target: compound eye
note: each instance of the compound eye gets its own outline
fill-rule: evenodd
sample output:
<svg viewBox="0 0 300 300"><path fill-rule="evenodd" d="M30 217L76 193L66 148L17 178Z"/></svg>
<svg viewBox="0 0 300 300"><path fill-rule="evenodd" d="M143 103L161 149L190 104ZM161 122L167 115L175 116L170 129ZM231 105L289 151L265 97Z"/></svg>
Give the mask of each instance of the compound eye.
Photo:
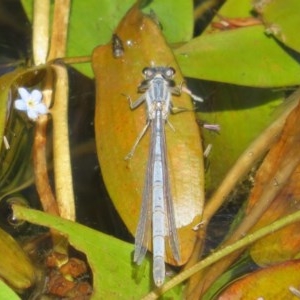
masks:
<svg viewBox="0 0 300 300"><path fill-rule="evenodd" d="M142 72L145 78L148 79L152 77L153 77L153 75L154 73L152 68L151 68L148 67L144 68Z"/></svg>
<svg viewBox="0 0 300 300"><path fill-rule="evenodd" d="M166 69L165 73L166 77L171 78L174 76L175 72L176 72L174 68L170 67L171 68Z"/></svg>

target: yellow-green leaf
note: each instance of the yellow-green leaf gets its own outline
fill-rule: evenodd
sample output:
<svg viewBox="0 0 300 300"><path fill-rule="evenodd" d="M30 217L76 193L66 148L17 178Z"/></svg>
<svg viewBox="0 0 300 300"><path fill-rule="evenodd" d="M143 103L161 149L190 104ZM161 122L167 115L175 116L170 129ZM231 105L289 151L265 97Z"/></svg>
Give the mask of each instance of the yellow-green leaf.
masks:
<svg viewBox="0 0 300 300"><path fill-rule="evenodd" d="M21 298L6 284L1 280L0 281L0 299L20 300Z"/></svg>
<svg viewBox="0 0 300 300"><path fill-rule="evenodd" d="M300 21L298 13L300 9L300 2L297 0L275 0L271 1L267 1L265 5L262 5L261 11L257 11L262 14L262 18L266 27L266 32L273 35L277 39L289 47L299 52L300 52L300 41L298 35L299 34L298 29L300 25Z"/></svg>
<svg viewBox="0 0 300 300"><path fill-rule="evenodd" d="M192 40L176 50L176 57L185 75L189 77L236 84L241 85L257 87L269 87L298 85L300 81L300 68L298 62L270 36L266 36L263 26L252 26L238 29L203 35Z"/></svg>
<svg viewBox="0 0 300 300"><path fill-rule="evenodd" d="M19 245L11 236L1 229L0 230L0 258L0 277L6 281L12 287L20 290L25 289L31 286L35 281L35 271L33 265L30 260Z"/></svg>

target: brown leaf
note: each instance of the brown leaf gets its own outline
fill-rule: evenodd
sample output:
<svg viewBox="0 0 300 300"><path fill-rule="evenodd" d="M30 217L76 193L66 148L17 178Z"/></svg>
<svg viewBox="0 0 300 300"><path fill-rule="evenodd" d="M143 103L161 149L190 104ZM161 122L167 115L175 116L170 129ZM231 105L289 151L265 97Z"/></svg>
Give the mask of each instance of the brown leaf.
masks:
<svg viewBox="0 0 300 300"><path fill-rule="evenodd" d="M300 169L299 160L300 142L299 144L300 130L298 123L300 112L299 104L292 112L287 119L285 126L279 140L271 149L257 173L255 180L255 186L251 194L248 209L248 213L256 203L256 201L265 190L267 186L271 184L278 188L278 193L270 205L253 229L254 231L268 224L270 224L276 220L299 210L300 200ZM296 223L282 229L255 243L251 248L251 255L257 264L262 265L266 265L291 259L300 251L299 224ZM275 173L280 174L279 171L284 169L287 165L292 163L297 166L292 172L285 184L281 182L280 178L274 177Z"/></svg>

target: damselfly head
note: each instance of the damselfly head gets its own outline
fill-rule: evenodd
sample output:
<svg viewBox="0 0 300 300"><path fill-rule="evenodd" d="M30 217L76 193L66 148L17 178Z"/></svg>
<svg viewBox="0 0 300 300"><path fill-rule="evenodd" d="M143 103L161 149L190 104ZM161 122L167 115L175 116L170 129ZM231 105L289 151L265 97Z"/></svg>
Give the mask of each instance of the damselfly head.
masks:
<svg viewBox="0 0 300 300"><path fill-rule="evenodd" d="M173 78L176 72L174 68L170 67L164 67L158 66L160 67L148 67L144 68L142 72L146 80L150 80L154 78L155 76L160 75L165 79L168 80L174 79Z"/></svg>

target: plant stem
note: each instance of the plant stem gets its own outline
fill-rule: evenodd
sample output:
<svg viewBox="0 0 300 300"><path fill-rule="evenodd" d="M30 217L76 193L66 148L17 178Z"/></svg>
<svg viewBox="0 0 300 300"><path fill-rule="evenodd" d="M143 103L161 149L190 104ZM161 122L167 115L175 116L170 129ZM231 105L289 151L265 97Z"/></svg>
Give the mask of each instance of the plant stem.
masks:
<svg viewBox="0 0 300 300"><path fill-rule="evenodd" d="M35 0L34 3L33 31L33 53L34 65L39 66L37 65L45 64L47 57L48 53L49 41L49 22L50 4L50 0Z"/></svg>
<svg viewBox="0 0 300 300"><path fill-rule="evenodd" d="M56 201L49 183L49 180L47 168L46 147L46 133L48 121L49 116L45 115L46 116L40 116L38 121L36 123L35 134L34 139L33 156L35 179L36 187L39 195L42 206L44 211L54 215L59 215L59 213Z"/></svg>
<svg viewBox="0 0 300 300"><path fill-rule="evenodd" d="M66 54L67 37L68 31L68 27L70 8L70 0L57 0L55 1L53 21L54 20L52 27L51 44L50 53L49 51L48 61L54 59L64 57Z"/></svg>
<svg viewBox="0 0 300 300"><path fill-rule="evenodd" d="M75 202L74 197L72 176L69 141L68 120L68 76L66 68L64 66L52 65L57 78L56 81L54 95L54 105L52 109L53 125L53 134L54 138L53 142L54 162L54 171L55 181L56 197L61 217L72 220L75 220Z"/></svg>

